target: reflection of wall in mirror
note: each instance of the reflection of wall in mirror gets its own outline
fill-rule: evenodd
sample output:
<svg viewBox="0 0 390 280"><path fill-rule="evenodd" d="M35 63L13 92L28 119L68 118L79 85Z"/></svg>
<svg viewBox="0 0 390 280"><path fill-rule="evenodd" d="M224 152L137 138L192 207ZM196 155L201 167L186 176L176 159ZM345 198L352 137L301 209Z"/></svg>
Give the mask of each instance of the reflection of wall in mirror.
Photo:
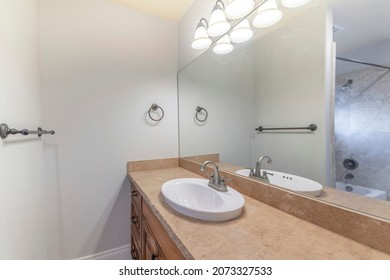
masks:
<svg viewBox="0 0 390 280"><path fill-rule="evenodd" d="M249 49L239 57L234 53L222 56L216 55L210 50L195 61L188 67L179 73L180 143L180 157L206 154L220 153L220 161L235 163L246 167L249 163L249 137L252 130L255 100L255 73L251 50ZM195 109L198 105L208 109L208 119L202 124L195 119Z"/></svg>
<svg viewBox="0 0 390 280"><path fill-rule="evenodd" d="M268 169L272 169L313 179L325 185L330 185L330 137L327 129L329 112L327 108L330 100L330 89L329 73L331 57L327 57L332 46L331 36L328 31L331 27L331 20L326 7L319 7L314 10L301 16L286 26L266 35L257 45L257 83L256 126L273 127L295 127L306 126L313 123L318 125L318 130L313 133L300 133L295 131L285 132L264 132L256 134L251 145L251 160L253 164L262 155L269 155L273 161L272 166L267 166Z"/></svg>

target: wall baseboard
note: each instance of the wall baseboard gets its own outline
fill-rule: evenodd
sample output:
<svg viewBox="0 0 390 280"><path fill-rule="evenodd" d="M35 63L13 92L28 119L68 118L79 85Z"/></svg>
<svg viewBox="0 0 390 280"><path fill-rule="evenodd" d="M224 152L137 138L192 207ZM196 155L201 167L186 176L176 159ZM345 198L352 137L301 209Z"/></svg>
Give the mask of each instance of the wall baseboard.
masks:
<svg viewBox="0 0 390 280"><path fill-rule="evenodd" d="M98 253L75 259L77 260L128 260L132 259L131 256L131 249L130 244L111 249L106 251L98 252Z"/></svg>

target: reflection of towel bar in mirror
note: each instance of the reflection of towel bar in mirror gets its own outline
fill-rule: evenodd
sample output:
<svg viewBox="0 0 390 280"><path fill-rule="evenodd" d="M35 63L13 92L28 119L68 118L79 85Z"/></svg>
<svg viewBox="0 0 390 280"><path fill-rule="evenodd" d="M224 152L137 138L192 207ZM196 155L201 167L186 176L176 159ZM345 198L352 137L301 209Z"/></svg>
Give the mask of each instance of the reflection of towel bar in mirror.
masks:
<svg viewBox="0 0 390 280"><path fill-rule="evenodd" d="M206 109L202 107L198 106L196 108L196 112L195 116L198 121L200 122L204 122L206 121L208 117L208 113ZM198 113L199 115L203 110L204 112L204 116L205 114L204 118L199 118L199 117Z"/></svg>
<svg viewBox="0 0 390 280"><path fill-rule="evenodd" d="M56 133L53 130L47 131L39 127L37 130L38 131L33 131L26 129L18 130L13 128L9 128L8 125L3 123L3 124L0 125L0 135L2 139L6 139L8 136L9 135L21 134L27 136L25 135L35 134L39 136L40 137L45 134L50 134L52 135Z"/></svg>
<svg viewBox="0 0 390 280"><path fill-rule="evenodd" d="M305 130L316 131L317 129L317 125L313 124L308 125L310 126L304 127L293 127L275 128L266 128L262 126L255 128L256 131L261 132L267 130L299 130L303 129Z"/></svg>

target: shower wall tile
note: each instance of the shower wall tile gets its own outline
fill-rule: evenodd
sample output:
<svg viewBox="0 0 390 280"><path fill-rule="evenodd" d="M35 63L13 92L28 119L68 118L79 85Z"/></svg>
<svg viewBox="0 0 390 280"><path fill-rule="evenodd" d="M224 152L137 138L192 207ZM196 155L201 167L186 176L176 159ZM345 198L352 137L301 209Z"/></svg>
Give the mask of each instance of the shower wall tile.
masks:
<svg viewBox="0 0 390 280"><path fill-rule="evenodd" d="M390 197L390 112L390 71L378 68L368 67L366 69L337 76L336 81L335 116L335 149L336 165L336 181L344 182L383 190L388 192L388 197ZM350 171L344 168L343 160L347 158L355 158L359 163L358 169ZM350 91L343 91L341 88L349 79L353 80ZM355 178L347 180L343 178L347 173L352 173Z"/></svg>

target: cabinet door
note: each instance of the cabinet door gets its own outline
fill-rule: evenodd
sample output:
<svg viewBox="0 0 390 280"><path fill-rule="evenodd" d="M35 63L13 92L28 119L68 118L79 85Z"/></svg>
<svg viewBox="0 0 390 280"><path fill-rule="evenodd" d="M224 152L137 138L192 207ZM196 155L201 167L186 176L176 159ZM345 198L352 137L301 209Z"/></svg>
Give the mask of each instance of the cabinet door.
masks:
<svg viewBox="0 0 390 280"><path fill-rule="evenodd" d="M164 254L164 258L171 260L180 260L185 259L178 248L171 239L166 231L158 220L154 215L152 211L147 204L143 201L142 207L143 221L143 228L147 224L149 232L154 233L155 241L160 249ZM141 241L144 243L146 241Z"/></svg>
<svg viewBox="0 0 390 280"><path fill-rule="evenodd" d="M141 258L141 252L136 242L135 242L133 234L132 233L131 240L131 255L133 260L140 260Z"/></svg>
<svg viewBox="0 0 390 280"><path fill-rule="evenodd" d="M132 183L131 190L131 194L132 202L134 202L137 208L140 209L141 209L142 205L142 196L137 187L133 184Z"/></svg>
<svg viewBox="0 0 390 280"><path fill-rule="evenodd" d="M133 231L137 234L137 237L140 237L141 231L141 218L142 216L139 209L134 202L133 198L131 204L131 227Z"/></svg>
<svg viewBox="0 0 390 280"><path fill-rule="evenodd" d="M143 225L143 232L144 242L143 244L144 248L144 252L143 259L148 260L164 260L166 259L159 246L157 241L151 232L148 225L145 222Z"/></svg>

